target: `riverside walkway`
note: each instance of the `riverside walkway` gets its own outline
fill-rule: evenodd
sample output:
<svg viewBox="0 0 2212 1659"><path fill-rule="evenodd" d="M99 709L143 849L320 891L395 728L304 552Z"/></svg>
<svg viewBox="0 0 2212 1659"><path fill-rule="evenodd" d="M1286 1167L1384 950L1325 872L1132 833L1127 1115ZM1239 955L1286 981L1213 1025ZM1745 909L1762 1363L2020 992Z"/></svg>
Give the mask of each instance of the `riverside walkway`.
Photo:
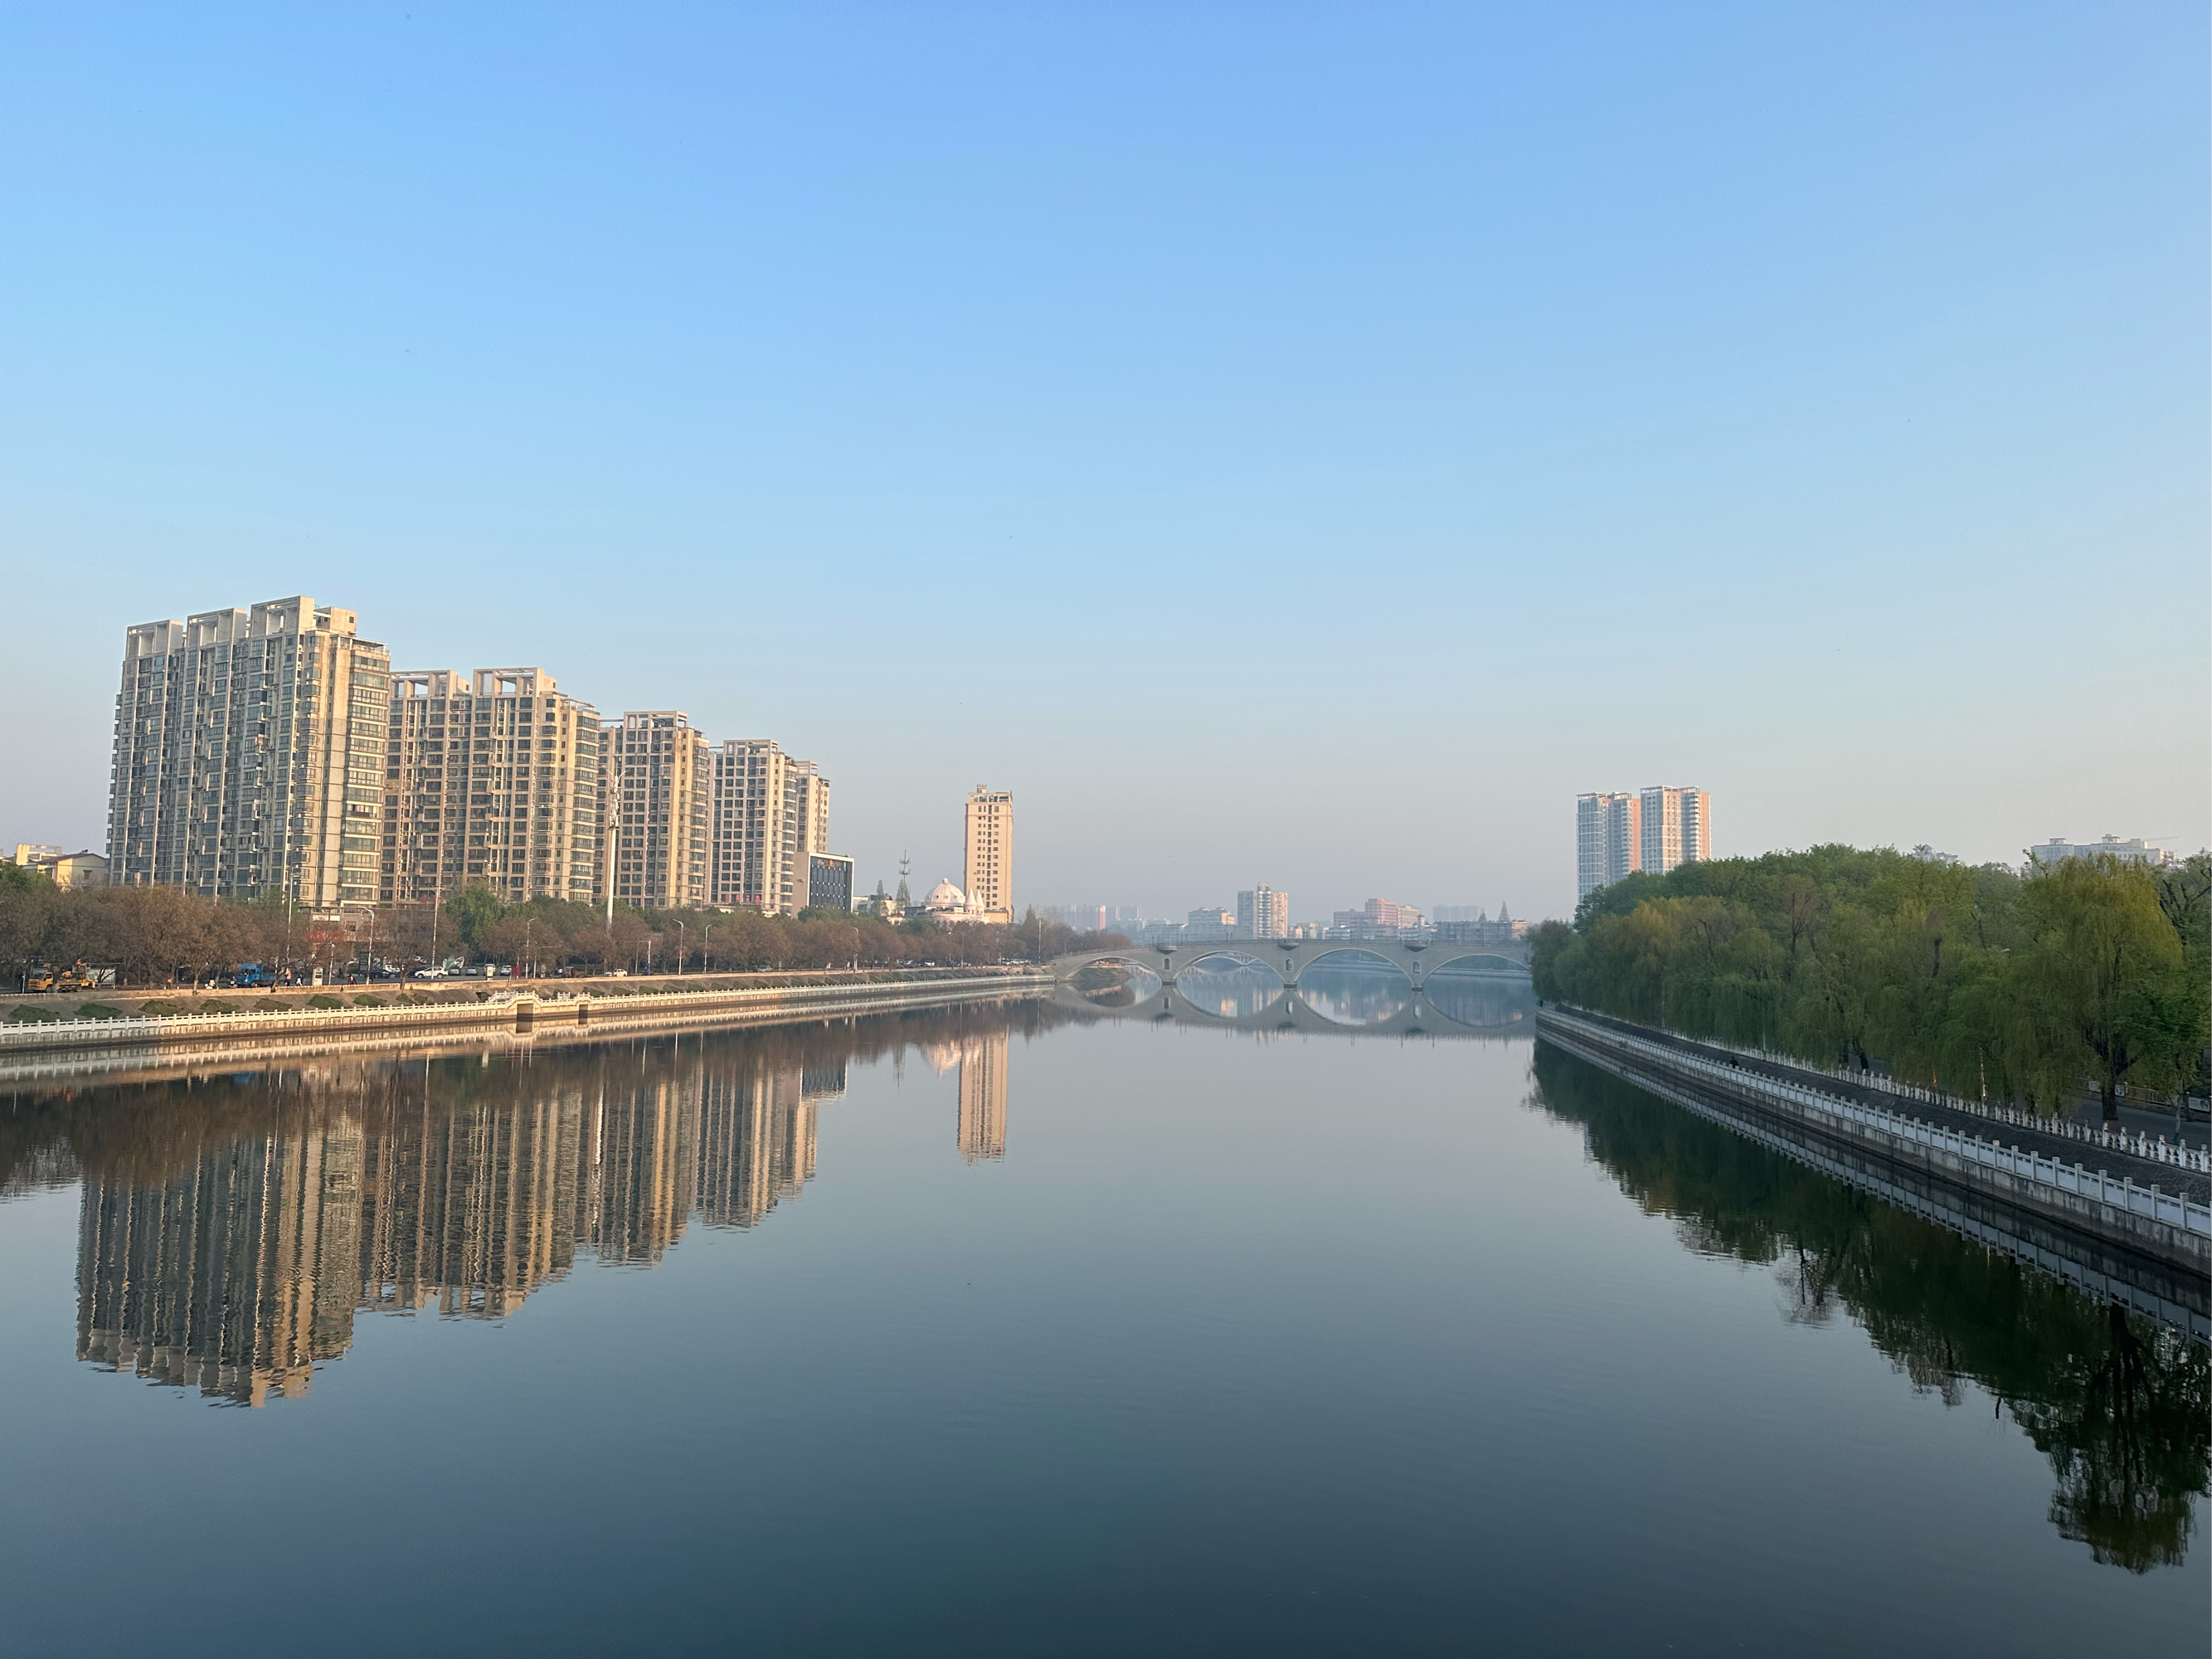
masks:
<svg viewBox="0 0 2212 1659"><path fill-rule="evenodd" d="M1554 1004L1537 1010L1537 1036L1547 1042L1777 1151L2006 1253L2212 1341L2212 1156L2168 1140L2023 1114L1883 1079L1837 1073Z"/></svg>

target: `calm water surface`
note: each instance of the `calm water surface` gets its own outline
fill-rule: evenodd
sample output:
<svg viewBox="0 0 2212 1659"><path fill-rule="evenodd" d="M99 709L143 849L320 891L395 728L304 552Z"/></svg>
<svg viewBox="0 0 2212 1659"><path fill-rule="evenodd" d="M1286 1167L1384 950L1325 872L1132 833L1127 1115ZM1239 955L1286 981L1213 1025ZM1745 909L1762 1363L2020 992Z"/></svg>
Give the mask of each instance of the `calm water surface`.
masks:
<svg viewBox="0 0 2212 1659"><path fill-rule="evenodd" d="M0 1095L0 1383L13 1421L0 1512L0 1646L10 1652L839 1652L2203 1653L2212 1638L2203 1540L2212 1375L2204 1354L1531 1043L1495 984L1464 993L1500 1038L1261 1036L1025 1006L431 1060L321 1060L270 1071ZM1348 1024L1393 1017L1386 994L1354 976L1315 996Z"/></svg>

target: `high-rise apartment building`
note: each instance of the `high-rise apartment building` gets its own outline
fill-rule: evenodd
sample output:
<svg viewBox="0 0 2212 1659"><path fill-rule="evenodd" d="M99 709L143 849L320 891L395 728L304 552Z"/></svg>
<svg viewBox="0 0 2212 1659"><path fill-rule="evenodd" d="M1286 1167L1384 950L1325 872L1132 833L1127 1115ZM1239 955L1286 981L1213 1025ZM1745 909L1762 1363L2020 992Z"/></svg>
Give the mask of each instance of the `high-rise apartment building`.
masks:
<svg viewBox="0 0 2212 1659"><path fill-rule="evenodd" d="M708 902L714 761L704 735L690 727L687 715L678 711L631 711L603 726L601 795L607 819L599 898L604 902L610 886L617 902L646 908L699 908Z"/></svg>
<svg viewBox="0 0 2212 1659"><path fill-rule="evenodd" d="M965 822L964 888L971 909L981 911L984 921L1010 924L1012 921L1011 886L1012 809L1010 792L993 791L979 784L967 799Z"/></svg>
<svg viewBox="0 0 2212 1659"><path fill-rule="evenodd" d="M1695 787L1651 787L1642 791L1640 799L1640 870L1661 876L1686 863L1705 861L1711 858L1709 794Z"/></svg>
<svg viewBox="0 0 2212 1659"><path fill-rule="evenodd" d="M1290 927L1287 893L1277 891L1263 883L1237 894L1237 933L1240 938L1288 938Z"/></svg>
<svg viewBox="0 0 2212 1659"><path fill-rule="evenodd" d="M386 902L430 902L471 883L489 885L512 902L540 896L589 903L597 891L600 853L601 723L593 706L557 691L555 678L536 668L405 672L392 675L384 788L380 897Z"/></svg>
<svg viewBox="0 0 2212 1659"><path fill-rule="evenodd" d="M772 739L732 739L725 742L713 756L711 852L707 902L719 906L750 906L769 913L795 912L810 903L811 856L828 854L829 782L814 763L785 755Z"/></svg>
<svg viewBox="0 0 2212 1659"><path fill-rule="evenodd" d="M1600 887L1613 884L1640 868L1643 852L1642 803L1637 796L1625 793L1592 793L1577 798L1577 901Z"/></svg>
<svg viewBox="0 0 2212 1659"><path fill-rule="evenodd" d="M115 720L108 846L112 882L179 885L210 896L284 894L312 907L371 902L377 896L386 763L389 656L383 645L357 638L356 614L299 596L129 628Z"/></svg>

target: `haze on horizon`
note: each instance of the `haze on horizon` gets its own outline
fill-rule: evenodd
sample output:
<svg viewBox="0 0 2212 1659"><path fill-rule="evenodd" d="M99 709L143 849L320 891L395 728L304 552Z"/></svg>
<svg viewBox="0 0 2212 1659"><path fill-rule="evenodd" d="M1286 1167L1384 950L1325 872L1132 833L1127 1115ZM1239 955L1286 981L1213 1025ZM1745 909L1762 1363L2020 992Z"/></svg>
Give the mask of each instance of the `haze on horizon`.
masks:
<svg viewBox="0 0 2212 1659"><path fill-rule="evenodd" d="M0 838L102 844L116 666L128 624L301 592L354 609L403 668L540 664L602 709L684 708L710 736L772 736L833 779L832 839L869 888L910 848L920 884L958 870L961 798L979 781L1016 793L1016 902L1120 902L1174 915L1265 879L1310 918L1369 897L1571 910L1575 793L1668 782L1711 791L1717 855L1840 839L2008 860L2051 834L2212 842L2212 702L2208 694L2208 19L2201 4L2121 9L1139 8L1085 16L1011 7L724 14L700 8L0 12L0 550L11 589L0 638Z"/></svg>

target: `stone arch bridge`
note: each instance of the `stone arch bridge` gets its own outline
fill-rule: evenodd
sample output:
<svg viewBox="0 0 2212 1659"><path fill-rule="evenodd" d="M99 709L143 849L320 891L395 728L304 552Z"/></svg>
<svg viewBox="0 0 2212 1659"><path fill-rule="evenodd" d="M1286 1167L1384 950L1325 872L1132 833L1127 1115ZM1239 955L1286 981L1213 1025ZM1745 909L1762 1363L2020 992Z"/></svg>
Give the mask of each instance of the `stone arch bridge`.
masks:
<svg viewBox="0 0 2212 1659"><path fill-rule="evenodd" d="M1495 945L1228 939L1168 947L1133 946L1069 953L1051 963L1059 981L1054 1000L1070 1009L1103 1017L1161 1020L1224 1028L1343 1035L1486 1036L1528 1029L1522 1022L1534 1006L1528 995L1528 947L1523 940ZM1345 1024L1299 994L1299 979L1315 964L1350 951L1397 967L1409 984L1405 1000L1383 1017ZM1235 1012L1182 994L1176 982L1202 963L1218 968L1260 963L1281 977L1284 989L1257 1008ZM1103 1003L1076 988L1076 976L1086 967L1101 963L1145 969L1163 981L1159 994L1124 1003ZM1428 982L1448 966L1462 994L1431 996ZM1469 1004L1464 993L1470 981L1494 983L1498 988Z"/></svg>
<svg viewBox="0 0 2212 1659"><path fill-rule="evenodd" d="M1328 957L1347 952L1380 958L1403 971L1416 991L1440 968L1466 963L1464 970L1528 976L1530 950L1525 939L1497 944L1232 939L1165 945L1136 945L1073 952L1054 959L1050 966L1063 981L1092 963L1114 963L1147 969L1171 987L1182 973L1200 962L1224 957L1262 963L1279 972L1287 988L1295 989L1304 970Z"/></svg>

